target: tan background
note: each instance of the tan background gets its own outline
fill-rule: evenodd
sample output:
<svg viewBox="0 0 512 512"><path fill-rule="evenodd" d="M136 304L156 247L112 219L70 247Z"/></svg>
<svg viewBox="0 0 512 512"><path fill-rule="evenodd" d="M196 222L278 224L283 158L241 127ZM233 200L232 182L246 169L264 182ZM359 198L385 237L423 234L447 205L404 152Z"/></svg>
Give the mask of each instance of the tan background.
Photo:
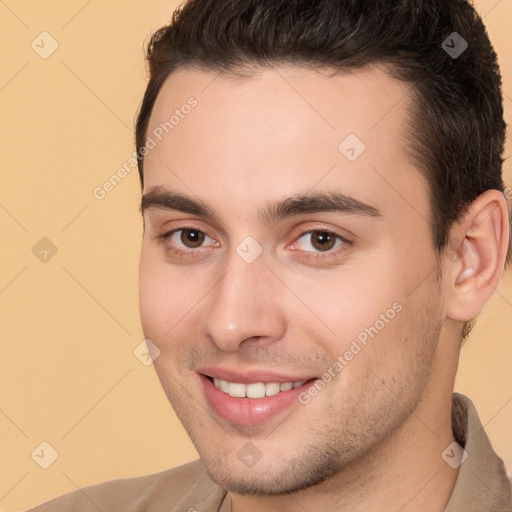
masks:
<svg viewBox="0 0 512 512"><path fill-rule="evenodd" d="M54 496L99 481L154 472L189 461L197 455L169 405L151 366L144 366L132 353L143 339L138 310L138 260L142 225L138 214L139 180L135 169L101 201L91 193L129 159L133 150L133 121L146 81L142 44L156 28L167 22L177 2L165 0L110 2L103 0L0 1L0 45L3 63L0 69L1 182L0 211L2 246L0 285L1 330L2 334L0 384L0 510L20 510ZM512 473L512 278L508 275L487 307L463 353L456 388L472 397L495 447ZM482 0L475 2L484 18L500 59L504 80L506 118L512 123L512 57L511 52L512 0ZM57 247L57 253L43 262L31 251L34 245L45 236ZM39 53L51 50L51 40L39 34L46 31L58 42L58 49L45 60L31 47L33 40ZM37 464L48 460L50 449L38 446L45 440L58 452L58 458L45 470ZM512 186L512 165L510 159L506 164L506 182ZM505 153L511 155L510 142Z"/></svg>

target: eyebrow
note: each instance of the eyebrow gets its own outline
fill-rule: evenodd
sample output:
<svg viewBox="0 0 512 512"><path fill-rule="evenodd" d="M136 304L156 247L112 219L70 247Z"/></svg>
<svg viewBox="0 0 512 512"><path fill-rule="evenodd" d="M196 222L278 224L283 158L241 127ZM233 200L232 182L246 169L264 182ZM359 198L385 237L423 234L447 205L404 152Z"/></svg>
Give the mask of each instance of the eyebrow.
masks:
<svg viewBox="0 0 512 512"><path fill-rule="evenodd" d="M265 224L272 224L286 218L303 214L310 214L328 212L347 214L363 215L368 217L381 218L383 213L376 207L361 201L351 196L332 191L296 194L288 198L267 204L258 212L260 221ZM160 186L155 186L142 196L141 203L139 209L142 215L150 209L162 209L178 211L202 217L214 219L220 222L220 217L217 212L208 206L205 202L190 197L179 192L166 189Z"/></svg>

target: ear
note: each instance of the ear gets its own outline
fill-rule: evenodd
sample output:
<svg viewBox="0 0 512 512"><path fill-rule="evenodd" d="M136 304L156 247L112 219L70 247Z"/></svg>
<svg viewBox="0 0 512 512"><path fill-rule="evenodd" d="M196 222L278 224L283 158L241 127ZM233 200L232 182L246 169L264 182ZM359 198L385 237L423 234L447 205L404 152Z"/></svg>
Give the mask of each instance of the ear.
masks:
<svg viewBox="0 0 512 512"><path fill-rule="evenodd" d="M467 321L477 316L496 289L503 273L509 243L510 229L507 203L503 193L497 190L488 190L477 198L470 206L462 221L456 224L451 232L451 242L447 254L448 280L446 284L449 288L447 296L447 315L450 319L460 321Z"/></svg>

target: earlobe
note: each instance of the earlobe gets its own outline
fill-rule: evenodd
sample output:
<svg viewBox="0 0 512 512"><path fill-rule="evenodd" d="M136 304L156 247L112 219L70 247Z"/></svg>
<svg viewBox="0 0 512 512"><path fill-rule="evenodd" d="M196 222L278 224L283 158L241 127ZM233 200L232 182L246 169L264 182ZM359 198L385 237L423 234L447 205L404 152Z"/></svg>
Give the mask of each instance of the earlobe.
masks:
<svg viewBox="0 0 512 512"><path fill-rule="evenodd" d="M467 321L475 317L491 297L499 284L504 268L509 240L509 220L507 204L503 194L496 190L489 190L482 194L474 201L461 222L454 229L453 240L462 240L454 250L457 258L450 257L447 264L450 269L450 291L447 306L447 316L451 319L461 321Z"/></svg>

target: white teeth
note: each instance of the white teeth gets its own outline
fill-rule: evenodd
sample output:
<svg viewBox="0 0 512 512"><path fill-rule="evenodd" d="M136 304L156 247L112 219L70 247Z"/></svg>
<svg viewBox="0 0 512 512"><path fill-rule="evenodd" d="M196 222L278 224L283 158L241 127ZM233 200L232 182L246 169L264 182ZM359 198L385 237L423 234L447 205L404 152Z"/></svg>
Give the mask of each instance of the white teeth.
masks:
<svg viewBox="0 0 512 512"><path fill-rule="evenodd" d="M305 380L293 382L279 383L255 383L247 384L229 382L218 378L214 378L213 382L216 388L233 397L244 398L242 397L255 398L262 398L266 396L270 396L302 386L306 382Z"/></svg>
<svg viewBox="0 0 512 512"><path fill-rule="evenodd" d="M244 384L236 383L229 383L228 392L229 395L233 397L245 397L246 395L246 387Z"/></svg>
<svg viewBox="0 0 512 512"><path fill-rule="evenodd" d="M263 398L265 395L265 384L262 383L264 382L257 382L253 384L247 384L245 387L245 395L249 398Z"/></svg>
<svg viewBox="0 0 512 512"><path fill-rule="evenodd" d="M266 396L272 396L279 393L280 391L280 384L278 383L267 383L265 386L265 392Z"/></svg>

